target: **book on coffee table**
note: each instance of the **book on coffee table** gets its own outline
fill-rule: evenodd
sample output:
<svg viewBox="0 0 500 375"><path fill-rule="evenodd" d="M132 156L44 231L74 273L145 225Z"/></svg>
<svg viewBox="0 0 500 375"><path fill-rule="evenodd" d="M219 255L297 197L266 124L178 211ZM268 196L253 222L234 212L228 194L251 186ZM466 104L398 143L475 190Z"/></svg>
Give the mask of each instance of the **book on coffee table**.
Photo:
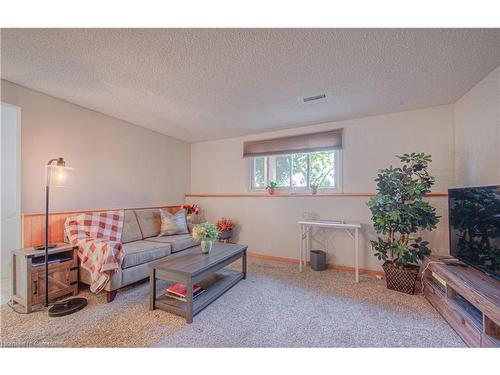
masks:
<svg viewBox="0 0 500 375"><path fill-rule="evenodd" d="M167 288L167 293L168 293L179 296L180 297L186 297L187 291L187 289L185 285L181 283L178 282L173 284ZM194 284L193 287L193 295L197 290L201 289L201 284Z"/></svg>
<svg viewBox="0 0 500 375"><path fill-rule="evenodd" d="M187 298L174 294L167 292L165 295L169 298L170 298L185 302L187 301ZM205 292L205 289L201 288L193 292L193 299L195 298L204 292Z"/></svg>

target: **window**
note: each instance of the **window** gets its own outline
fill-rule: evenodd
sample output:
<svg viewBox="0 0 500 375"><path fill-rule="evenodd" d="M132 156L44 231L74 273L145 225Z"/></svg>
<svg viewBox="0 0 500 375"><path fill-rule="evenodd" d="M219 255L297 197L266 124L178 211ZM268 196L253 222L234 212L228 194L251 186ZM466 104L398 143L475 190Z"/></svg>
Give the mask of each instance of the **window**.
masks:
<svg viewBox="0 0 500 375"><path fill-rule="evenodd" d="M340 178L341 174L340 169L341 164L340 160L341 150L335 150L331 151L322 151L306 153L297 153L286 155L264 156L259 156L251 158L251 190L264 190L269 181L276 181L279 189L285 191L307 191L311 185L317 185L319 189L328 190L340 190Z"/></svg>

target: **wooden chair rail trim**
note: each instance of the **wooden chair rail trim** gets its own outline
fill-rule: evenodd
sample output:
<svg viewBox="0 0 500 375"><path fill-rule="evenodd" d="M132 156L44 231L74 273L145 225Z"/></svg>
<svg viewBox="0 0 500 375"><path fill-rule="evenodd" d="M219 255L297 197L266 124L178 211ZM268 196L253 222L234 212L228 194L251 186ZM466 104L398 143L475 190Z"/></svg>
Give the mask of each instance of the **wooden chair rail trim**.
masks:
<svg viewBox="0 0 500 375"><path fill-rule="evenodd" d="M164 206L151 206L143 207L121 208L110 208L102 209L104 208L96 209L75 210L71 211L50 211L49 215L70 214L75 214L95 212L101 212L119 210L139 210L144 209L167 208L177 208L181 205L166 205ZM21 216L24 217L44 215L46 214L42 212L37 213L22 213Z"/></svg>
<svg viewBox="0 0 500 375"><path fill-rule="evenodd" d="M129 210L164 208L174 213L180 208L180 204L175 206L154 206L135 208L126 208L102 209L73 211L51 212L49 214L49 242L53 243L64 242L64 223L67 217L77 215L82 213L99 212L124 209ZM22 216L22 247L30 247L40 245L44 243L45 221L45 213L24 213Z"/></svg>
<svg viewBox="0 0 500 375"><path fill-rule="evenodd" d="M274 256L251 252L247 252L247 255L250 257L280 262L285 263L299 264L299 260L291 258ZM355 267L337 265L333 264L327 264L327 269L334 269L351 272L355 271ZM359 272L361 273L373 275L383 276L385 275L383 271L379 271L368 269L361 269L360 267ZM307 262L308 266L311 262Z"/></svg>
<svg viewBox="0 0 500 375"><path fill-rule="evenodd" d="M294 194L290 193L279 193L275 195L270 195L266 193L240 193L236 194L186 194L185 197L196 197L203 198L208 197L221 198L244 197L265 197L269 198L290 197L368 197L375 196L377 193L320 193L313 195L310 193L298 193ZM445 192L436 192L427 194L427 197L446 197L449 195Z"/></svg>

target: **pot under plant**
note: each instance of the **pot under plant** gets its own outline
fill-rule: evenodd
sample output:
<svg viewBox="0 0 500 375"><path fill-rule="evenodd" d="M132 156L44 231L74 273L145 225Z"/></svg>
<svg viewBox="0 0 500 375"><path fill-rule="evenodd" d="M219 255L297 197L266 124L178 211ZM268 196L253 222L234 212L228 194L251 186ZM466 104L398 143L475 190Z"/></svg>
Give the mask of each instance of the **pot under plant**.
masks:
<svg viewBox="0 0 500 375"><path fill-rule="evenodd" d="M227 240L231 239L232 235L232 229L228 230L222 231L220 231L219 238L219 240Z"/></svg>
<svg viewBox="0 0 500 375"><path fill-rule="evenodd" d="M387 288L393 290L413 295L415 291L417 279L419 272L419 266L409 265L402 267L395 266L391 261L387 261L382 265L385 275Z"/></svg>
<svg viewBox="0 0 500 375"><path fill-rule="evenodd" d="M278 184L274 181L270 181L265 187L269 195L275 195L277 191Z"/></svg>

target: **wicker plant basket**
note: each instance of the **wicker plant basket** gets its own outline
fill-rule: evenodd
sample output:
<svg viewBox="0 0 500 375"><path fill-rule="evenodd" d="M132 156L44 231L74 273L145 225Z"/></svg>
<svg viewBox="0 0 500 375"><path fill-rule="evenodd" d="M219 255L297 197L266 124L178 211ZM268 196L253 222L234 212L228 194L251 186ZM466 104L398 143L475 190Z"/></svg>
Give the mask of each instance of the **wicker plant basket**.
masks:
<svg viewBox="0 0 500 375"><path fill-rule="evenodd" d="M415 292L416 283L419 271L419 266L408 266L403 269L396 266L391 262L386 261L382 266L386 278L387 288L393 290L413 295Z"/></svg>

